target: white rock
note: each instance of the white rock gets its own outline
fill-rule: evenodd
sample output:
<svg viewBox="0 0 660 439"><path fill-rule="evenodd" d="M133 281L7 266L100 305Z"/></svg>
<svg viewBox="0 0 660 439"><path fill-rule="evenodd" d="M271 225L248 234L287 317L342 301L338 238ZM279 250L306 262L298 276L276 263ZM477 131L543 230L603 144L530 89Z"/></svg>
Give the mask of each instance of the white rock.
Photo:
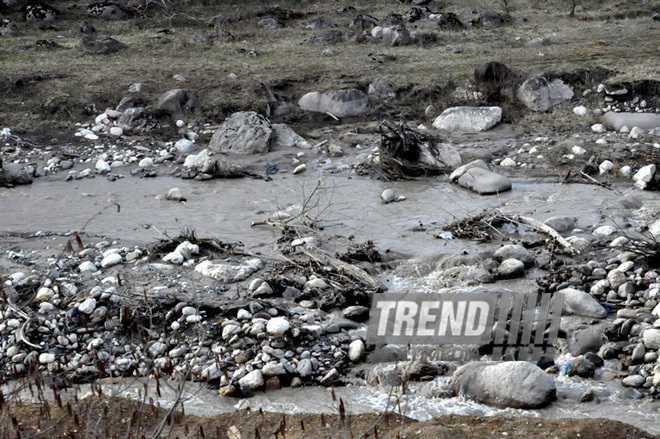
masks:
<svg viewBox="0 0 660 439"><path fill-rule="evenodd" d="M95 167L98 172L102 174L108 173L112 170L110 164L103 160L98 160L96 163Z"/></svg>
<svg viewBox="0 0 660 439"><path fill-rule="evenodd" d="M288 320L284 318L279 317L275 317L270 319L267 324L266 329L268 333L272 335L279 336L283 335L289 330L290 324Z"/></svg>
<svg viewBox="0 0 660 439"><path fill-rule="evenodd" d="M182 308L181 312L183 316L186 316L195 315L197 312L196 308L191 306L186 306Z"/></svg>
<svg viewBox="0 0 660 439"><path fill-rule="evenodd" d="M121 263L122 262L122 258L120 254L115 253L107 256L103 258L101 262L101 266L104 268L108 268Z"/></svg>
<svg viewBox="0 0 660 439"><path fill-rule="evenodd" d="M464 106L460 107L450 107L434 120L433 125L436 129L455 132L478 133L490 129L500 122L502 115L502 109L499 107L471 107Z"/></svg>
<svg viewBox="0 0 660 439"><path fill-rule="evenodd" d="M95 118L95 123L98 124L105 123L103 122L109 118L107 114L106 113L102 113Z"/></svg>
<svg viewBox="0 0 660 439"><path fill-rule="evenodd" d="M26 278L26 276L24 273L20 272L15 272L17 273L14 273L9 277L12 283L17 283Z"/></svg>
<svg viewBox="0 0 660 439"><path fill-rule="evenodd" d="M307 168L305 164L300 164L293 170L293 174L297 174L305 172Z"/></svg>
<svg viewBox="0 0 660 439"><path fill-rule="evenodd" d="M173 251L164 256L162 259L164 262L169 263L176 265L182 265L185 259L184 257L181 253L177 251Z"/></svg>
<svg viewBox="0 0 660 439"><path fill-rule="evenodd" d="M92 272L96 272L97 268L95 264L89 261L85 261L80 264L78 268L79 268L80 272L88 272L86 271Z"/></svg>
<svg viewBox="0 0 660 439"><path fill-rule="evenodd" d="M657 239L660 239L660 219L652 223L649 228L649 232Z"/></svg>
<svg viewBox="0 0 660 439"><path fill-rule="evenodd" d="M597 236L601 236L603 237L610 236L616 232L616 228L612 226L608 225L603 226L599 227L598 228L594 230L593 234Z"/></svg>
<svg viewBox="0 0 660 439"><path fill-rule="evenodd" d="M597 140L596 141L595 143L599 145L607 145L608 143L606 139L602 138Z"/></svg>
<svg viewBox="0 0 660 439"><path fill-rule="evenodd" d="M93 298L89 297L78 306L79 311L85 314L90 314L95 310L96 306L96 300Z"/></svg>
<svg viewBox="0 0 660 439"><path fill-rule="evenodd" d="M500 166L505 167L514 167L517 165L515 161L513 159L509 158L506 158L500 162Z"/></svg>
<svg viewBox="0 0 660 439"><path fill-rule="evenodd" d="M579 146L573 146L571 150L575 155L582 155L586 154L587 151Z"/></svg>
<svg viewBox="0 0 660 439"><path fill-rule="evenodd" d="M652 181L654 176L656 172L656 168L655 164L650 164L641 168L634 174L633 179L635 181L642 181L648 183Z"/></svg>
<svg viewBox="0 0 660 439"><path fill-rule="evenodd" d="M248 311L244 309L240 309L237 313L237 318L240 319L250 319L252 318L252 314Z"/></svg>
<svg viewBox="0 0 660 439"><path fill-rule="evenodd" d="M84 138L90 140L98 140L99 137L95 134L91 133L93 134L88 134L84 135Z"/></svg>
<svg viewBox="0 0 660 439"><path fill-rule="evenodd" d="M604 160L599 166L599 170L601 175L606 173L612 170L614 166L612 162L608 160Z"/></svg>
<svg viewBox="0 0 660 439"><path fill-rule="evenodd" d="M591 126L591 130L596 133L604 133L606 132L606 128L601 124L595 124Z"/></svg>
<svg viewBox="0 0 660 439"><path fill-rule="evenodd" d="M622 126L619 130L620 133L629 133L630 131L630 130L627 126L623 125L625 126Z"/></svg>
<svg viewBox="0 0 660 439"><path fill-rule="evenodd" d="M152 158L147 157L140 160L140 161L138 165L139 167L144 168L149 168L154 166L154 163Z"/></svg>
<svg viewBox="0 0 660 439"><path fill-rule="evenodd" d="M192 258L192 255L199 253L199 245L193 244L188 241L184 241L177 246L175 250L181 254L187 260Z"/></svg>
<svg viewBox="0 0 660 439"><path fill-rule="evenodd" d="M36 300L40 301L43 300L50 300L55 294L54 290L50 289L52 288L43 287L38 290L36 297Z"/></svg>
<svg viewBox="0 0 660 439"><path fill-rule="evenodd" d="M180 128L185 127L185 123L184 121L179 119L179 120L176 121L176 126Z"/></svg>
<svg viewBox="0 0 660 439"><path fill-rule="evenodd" d="M632 168L631 167L626 165L621 168L620 168L619 172L624 176L628 176L631 174L632 170Z"/></svg>
<svg viewBox="0 0 660 439"><path fill-rule="evenodd" d="M365 351L365 346L362 340L354 340L349 346L348 356L351 361L355 362L359 361L362 357Z"/></svg>
<svg viewBox="0 0 660 439"><path fill-rule="evenodd" d="M585 116L587 113L587 108L583 106L578 106L573 109L574 114L575 114L579 116Z"/></svg>
<svg viewBox="0 0 660 439"><path fill-rule="evenodd" d="M55 362L56 358L55 354L49 353L43 353L39 355L39 363L42 364L50 364L54 362Z"/></svg>
<svg viewBox="0 0 660 439"><path fill-rule="evenodd" d="M644 130L636 126L632 128L628 137L632 139L637 139L644 135Z"/></svg>
<svg viewBox="0 0 660 439"><path fill-rule="evenodd" d="M119 136L123 135L123 129L120 127L111 127L109 131L111 135L119 137Z"/></svg>

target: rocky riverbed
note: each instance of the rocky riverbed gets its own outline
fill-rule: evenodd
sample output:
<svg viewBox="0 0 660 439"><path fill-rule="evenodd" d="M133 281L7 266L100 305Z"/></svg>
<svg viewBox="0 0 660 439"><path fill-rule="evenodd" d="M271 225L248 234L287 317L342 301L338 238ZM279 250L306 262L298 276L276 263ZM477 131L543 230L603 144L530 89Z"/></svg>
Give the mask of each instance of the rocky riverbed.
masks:
<svg viewBox="0 0 660 439"><path fill-rule="evenodd" d="M0 132L0 365L3 401L74 402L83 397L148 399L168 411L210 416L239 409L336 414L344 424L346 413L391 413L422 421L448 414L484 416L609 417L660 435L656 422L660 392L660 160L660 104L653 79L610 80L616 73L604 68L533 73L481 58L469 75L447 84L439 100L418 102L415 94L383 77L310 90L258 79L259 104L234 106L222 118L208 116L203 85L175 77L180 86L146 94L141 82L131 82L117 97L54 129L49 120L38 135L10 114ZM458 359L433 346L373 345L365 336L373 295L391 292L462 292L563 294L564 301L555 356L534 362L520 361L524 348L501 361L491 362L489 345L463 347L469 355ZM334 50L368 44L397 51L440 44L432 32L449 32L471 45L476 32L526 28L526 22L501 13L449 13L439 1L378 18L352 10L332 13L356 16L338 23L271 7L259 15L217 15L213 20L213 44L230 44L230 31L248 21L265 33L297 23L314 32L301 46L323 48L322 57L335 57ZM126 48L110 37L83 40L82 49L106 57ZM26 8L26 20L60 15L39 6L43 14ZM395 61L395 55L371 53L368 58L378 65ZM524 47L547 51L548 39L536 38ZM12 39L21 25L6 23L2 34ZM244 56L257 60L262 53L256 47ZM131 19L130 10L117 7L122 19Z"/></svg>

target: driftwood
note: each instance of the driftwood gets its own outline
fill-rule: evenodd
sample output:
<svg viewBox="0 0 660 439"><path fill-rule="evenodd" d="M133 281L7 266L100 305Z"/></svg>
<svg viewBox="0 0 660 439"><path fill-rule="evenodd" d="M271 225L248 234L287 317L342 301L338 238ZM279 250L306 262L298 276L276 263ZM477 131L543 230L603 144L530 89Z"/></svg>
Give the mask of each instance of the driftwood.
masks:
<svg viewBox="0 0 660 439"><path fill-rule="evenodd" d="M331 266L344 275L349 277L363 285L371 291L369 292L384 291L388 289L362 269L354 265L349 264L338 259L328 254L319 248L312 246L304 246L301 249L304 254L313 259L325 265Z"/></svg>
<svg viewBox="0 0 660 439"><path fill-rule="evenodd" d="M580 252L575 250L570 243L563 238L559 233L549 226L541 222L530 217L522 216L518 215L513 217L512 218L513 222L517 222L532 227L549 235L558 242L561 247L568 251L572 254Z"/></svg>

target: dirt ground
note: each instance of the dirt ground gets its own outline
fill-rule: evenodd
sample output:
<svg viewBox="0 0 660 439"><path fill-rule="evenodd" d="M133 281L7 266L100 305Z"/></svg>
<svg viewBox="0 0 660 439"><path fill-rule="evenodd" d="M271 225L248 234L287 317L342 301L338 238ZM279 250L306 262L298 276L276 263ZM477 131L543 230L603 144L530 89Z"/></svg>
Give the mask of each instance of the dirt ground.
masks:
<svg viewBox="0 0 660 439"><path fill-rule="evenodd" d="M189 438L250 439L254 438L325 439L367 438L402 439L409 438L432 439L493 438L538 438L567 439L571 438L598 439L605 437L612 439L650 439L655 437L639 429L616 421L601 419L564 419L552 420L524 417L517 418L461 416L452 415L419 422L393 415L316 415L312 414L284 415L276 413L243 411L215 416L210 418L187 415L179 412L171 414L147 404L121 399L99 400L95 398L80 401L71 407L65 401L60 408L54 401L47 407L37 404L4 404L0 433L5 438L133 438L154 437L159 430L162 437Z"/></svg>

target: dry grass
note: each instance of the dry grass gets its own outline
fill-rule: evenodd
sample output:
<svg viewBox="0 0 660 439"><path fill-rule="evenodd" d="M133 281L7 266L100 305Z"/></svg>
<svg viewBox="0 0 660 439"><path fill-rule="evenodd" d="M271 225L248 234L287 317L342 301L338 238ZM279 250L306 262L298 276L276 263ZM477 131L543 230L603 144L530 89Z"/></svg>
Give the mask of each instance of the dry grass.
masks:
<svg viewBox="0 0 660 439"><path fill-rule="evenodd" d="M145 85L144 101L153 103L160 93L173 88L187 88L197 95L202 117L215 123L237 109L263 110L265 102L256 89L260 80L273 83L280 98L294 102L306 91L339 87L365 87L376 77L387 78L412 99L399 102L403 106L415 107L412 112L419 115L427 104L436 103L445 85L459 82L471 76L475 66L496 59L525 74L601 66L620 72L615 79L660 79L655 60L659 49L651 35L657 34L658 24L650 18L658 0L642 5L634 1L616 7L613 1L584 1L585 11L576 18L569 18L570 1L510 1L509 10L514 17L525 17L528 21L494 29L469 28L460 32L442 32L429 20L419 21L411 31L436 32L439 38L438 45L427 49L415 46L387 47L381 42L357 43L351 39L331 46L334 57L321 56L324 46L305 46L301 41L321 32L303 29L309 18L325 15L335 19L344 33L350 30L344 26L352 17L335 13L338 3L285 1L279 4L281 8L307 13L308 18L288 21L284 29L270 30L258 28L256 17L227 25L226 29L237 37L233 42L190 43L190 38L198 33L212 34L206 20L220 13L238 16L247 8L241 2L225 2L211 7L203 3L175 4L169 12L152 11L152 17L119 22L102 22L85 16L83 9L67 11L66 20L54 24L59 31L40 31L37 24L21 23L24 37L0 38L0 56L3 60L0 89L4 104L0 116L3 124L19 123L30 113L33 120L53 119L74 122L86 116L85 108L94 104L98 110L117 105L131 83L140 82ZM81 18L93 22L99 32L109 34L128 45L128 49L117 54L101 56L83 53L79 47L80 38L66 30ZM408 6L393 1L373 0L359 7L358 11L381 17L392 11L403 14ZM450 5L445 10L459 13L470 6L482 11L503 11L502 2L482 0ZM552 45L540 48L526 47L525 42L538 36L549 38ZM381 65L368 60L368 53L384 53L396 58ZM64 49L47 49L34 46L37 39L54 39ZM50 78L18 88L17 80L39 76ZM253 57L233 52L237 48L260 50L261 57ZM460 46L461 53L446 53L441 48L448 44ZM172 34L164 35L156 32L171 25ZM182 83L171 78L177 73L188 80ZM24 45L32 46L31 50L17 50ZM238 79L229 79L231 73L238 75Z"/></svg>

